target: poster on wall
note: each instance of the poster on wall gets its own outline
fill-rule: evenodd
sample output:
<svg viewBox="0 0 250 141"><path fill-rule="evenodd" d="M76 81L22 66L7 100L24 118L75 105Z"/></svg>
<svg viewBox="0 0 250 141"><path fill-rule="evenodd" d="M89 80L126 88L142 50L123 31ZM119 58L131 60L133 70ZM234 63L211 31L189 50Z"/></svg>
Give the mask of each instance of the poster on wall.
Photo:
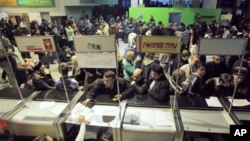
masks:
<svg viewBox="0 0 250 141"><path fill-rule="evenodd" d="M175 54L179 53L180 49L180 37L176 37L160 36L137 36L137 49L139 52L143 52L160 53L168 53Z"/></svg>
<svg viewBox="0 0 250 141"><path fill-rule="evenodd" d="M0 6L16 6L17 5L16 0L0 0Z"/></svg>
<svg viewBox="0 0 250 141"><path fill-rule="evenodd" d="M78 65L82 68L116 68L116 56L115 52L110 53L104 52L106 53L101 53L98 52L94 53L77 53L77 55Z"/></svg>
<svg viewBox="0 0 250 141"><path fill-rule="evenodd" d="M26 7L49 7L53 6L53 0L16 0L17 2L17 6Z"/></svg>
<svg viewBox="0 0 250 141"><path fill-rule="evenodd" d="M54 41L53 36L34 36L28 37L20 36L16 36L15 39L20 52L50 52L55 51L55 45Z"/></svg>
<svg viewBox="0 0 250 141"><path fill-rule="evenodd" d="M114 52L116 51L115 40L115 36L75 36L74 38L74 42L75 48L77 52Z"/></svg>

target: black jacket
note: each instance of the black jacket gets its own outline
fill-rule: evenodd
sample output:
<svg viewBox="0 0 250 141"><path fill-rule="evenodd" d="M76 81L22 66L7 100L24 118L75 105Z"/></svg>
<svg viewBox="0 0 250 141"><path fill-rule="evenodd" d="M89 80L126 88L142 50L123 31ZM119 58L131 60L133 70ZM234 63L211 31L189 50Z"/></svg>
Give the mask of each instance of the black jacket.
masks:
<svg viewBox="0 0 250 141"><path fill-rule="evenodd" d="M250 84L249 80L246 80L244 81L238 85L236 92L235 98L238 99L245 99L250 100L250 87L249 89ZM232 90L233 92L233 89Z"/></svg>
<svg viewBox="0 0 250 141"><path fill-rule="evenodd" d="M153 89L150 89L150 85L153 81L154 80L150 80L147 82L148 94L150 96L157 101L162 102L167 102L171 99L170 98L169 94L171 93L169 88L169 83L165 76L161 76L155 83L155 85L151 88Z"/></svg>
<svg viewBox="0 0 250 141"><path fill-rule="evenodd" d="M228 70L226 64L223 62L219 63L221 64L216 64L212 61L207 63L206 62L205 68L206 66L206 73L204 77L204 80L207 80L214 77L219 77L220 75L220 74L224 73L228 73L227 70Z"/></svg>
<svg viewBox="0 0 250 141"><path fill-rule="evenodd" d="M92 85L87 93L87 98L92 100L96 98L96 96L101 94L110 95L108 96L112 99L117 93L118 95L117 86L117 81L115 81L112 89L105 87L105 85L103 79L98 79L97 81L92 84L94 85ZM133 90L132 86L128 82L121 78L118 78L118 80L120 91L121 96L122 94L122 99L125 99L131 96L133 92Z"/></svg>
<svg viewBox="0 0 250 141"><path fill-rule="evenodd" d="M33 84L36 90L47 90L56 88L54 87L54 83L55 84L53 80L53 79L50 78L49 75L47 75L43 77L39 76L40 75L33 74L32 77Z"/></svg>
<svg viewBox="0 0 250 141"><path fill-rule="evenodd" d="M144 77L140 77L135 83L136 84L132 86L134 89L135 94L143 95L147 94L147 88L148 90L147 86L148 88L147 83L148 80L143 78Z"/></svg>
<svg viewBox="0 0 250 141"><path fill-rule="evenodd" d="M205 90L206 85L202 78L201 78L197 75L196 74L192 74L189 79L189 82L188 93L191 94L195 95L198 94L202 96L206 96L206 92L205 94L206 88Z"/></svg>

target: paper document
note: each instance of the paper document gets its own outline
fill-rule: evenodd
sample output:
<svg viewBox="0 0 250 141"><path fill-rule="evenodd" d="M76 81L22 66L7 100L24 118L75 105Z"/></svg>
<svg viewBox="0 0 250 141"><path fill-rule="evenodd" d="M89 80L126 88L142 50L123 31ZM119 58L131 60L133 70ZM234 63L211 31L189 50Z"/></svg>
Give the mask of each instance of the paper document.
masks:
<svg viewBox="0 0 250 141"><path fill-rule="evenodd" d="M233 106L239 107L246 106L250 105L250 101L249 103L246 99L234 99L233 104ZM232 100L232 99L228 99L230 102L231 104Z"/></svg>
<svg viewBox="0 0 250 141"><path fill-rule="evenodd" d="M92 120L91 119L93 116L93 110L87 107L80 103L77 103L73 109L72 108L71 115L71 121L77 123L79 122L79 119L80 115L85 116L85 120L88 122Z"/></svg>
<svg viewBox="0 0 250 141"><path fill-rule="evenodd" d="M170 114L159 111L156 111L155 114L155 125L159 127L159 126L166 127L172 127L173 123L174 122L170 120L171 115Z"/></svg>
<svg viewBox="0 0 250 141"><path fill-rule="evenodd" d="M64 109L65 107L65 105L58 105L50 109L50 113L51 111L55 116L59 116Z"/></svg>
<svg viewBox="0 0 250 141"><path fill-rule="evenodd" d="M131 111L127 112L124 118L123 122L125 123L139 125L140 123L140 111Z"/></svg>
<svg viewBox="0 0 250 141"><path fill-rule="evenodd" d="M220 102L217 97L210 97L209 99L205 99L208 106L211 107L222 107L222 106Z"/></svg>

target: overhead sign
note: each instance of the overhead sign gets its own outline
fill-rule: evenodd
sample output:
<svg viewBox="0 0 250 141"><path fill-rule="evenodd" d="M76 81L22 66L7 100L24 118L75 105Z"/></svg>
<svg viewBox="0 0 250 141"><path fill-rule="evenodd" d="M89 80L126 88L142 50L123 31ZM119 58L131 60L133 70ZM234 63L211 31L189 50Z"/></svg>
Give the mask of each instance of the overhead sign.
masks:
<svg viewBox="0 0 250 141"><path fill-rule="evenodd" d="M231 21L232 17L232 14L222 14L221 16L221 20L227 20Z"/></svg>
<svg viewBox="0 0 250 141"><path fill-rule="evenodd" d="M74 38L74 42L75 48L77 52L110 52L116 52L115 37L116 36L75 36Z"/></svg>
<svg viewBox="0 0 250 141"><path fill-rule="evenodd" d="M53 36L29 36L31 37L23 36L16 36L15 39L20 52L50 52L55 51L55 45L54 41Z"/></svg>
<svg viewBox="0 0 250 141"><path fill-rule="evenodd" d="M53 4L53 0L0 0L0 6L13 6L28 7L51 7L55 4Z"/></svg>
<svg viewBox="0 0 250 141"><path fill-rule="evenodd" d="M206 39L204 38L200 40L200 45L198 50L198 54L203 55L243 55L241 54L245 51L247 40L245 39Z"/></svg>
<svg viewBox="0 0 250 141"><path fill-rule="evenodd" d="M175 54L179 53L180 47L180 37L176 37L160 36L137 36L137 49L139 52L143 52L160 53L170 53Z"/></svg>
<svg viewBox="0 0 250 141"><path fill-rule="evenodd" d="M77 53L78 65L82 68L116 68L116 56L115 52L111 52L113 53Z"/></svg>
<svg viewBox="0 0 250 141"><path fill-rule="evenodd" d="M16 0L0 0L0 6L16 6Z"/></svg>
<svg viewBox="0 0 250 141"><path fill-rule="evenodd" d="M37 7L49 7L53 6L53 0L17 0L17 5L19 6L34 7L32 6Z"/></svg>

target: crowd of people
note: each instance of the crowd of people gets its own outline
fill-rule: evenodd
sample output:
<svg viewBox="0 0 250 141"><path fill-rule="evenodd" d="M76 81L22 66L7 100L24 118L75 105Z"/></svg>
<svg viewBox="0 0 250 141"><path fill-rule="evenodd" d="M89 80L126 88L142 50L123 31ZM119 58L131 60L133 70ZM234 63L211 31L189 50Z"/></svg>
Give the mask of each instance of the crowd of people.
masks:
<svg viewBox="0 0 250 141"><path fill-rule="evenodd" d="M175 93L196 95L205 96L232 96L233 89L237 86L236 95L237 98L249 98L250 94L249 86L250 70L250 42L248 42L243 59L242 67L239 69L241 56L222 56L218 55L208 56L202 56L198 55L198 46L200 38L250 38L249 30L249 25L245 18L240 19L239 23L245 23L238 25L222 25L214 21L210 24L204 23L198 21L191 25L172 23L165 25L160 21L157 23L152 15L148 22L131 18L129 19L124 16L115 18L110 16L108 20L100 15L98 18L86 16L80 19L79 22L72 18L57 25L52 24L43 19L39 26L37 21L32 21L29 26L24 26L23 21L17 25L13 25L10 21L1 19L1 36L6 53L11 63L14 76L12 76L10 72L5 54L0 56L0 64L4 71L2 77L7 74L9 84L14 87L31 88L37 90L44 90L53 89L64 90L62 82L65 82L68 91L78 91L84 86L88 92L88 98L85 102L85 104L94 99L99 92L110 93L112 99L115 101L126 99L133 95L147 95L160 102L169 101L169 96ZM93 69L82 68L78 66L73 40L73 36L84 36L86 35L105 35L103 36L115 35L118 45L120 41L128 43L124 57L118 51L119 75L117 79L113 69ZM144 53L136 51L136 35L155 36L181 36L181 54L176 55L163 53ZM58 61L54 53L46 52L37 52L39 61L31 57L29 52L22 52L18 61L14 52L18 47L13 36L36 36L38 35L54 35L57 48L59 59ZM57 60L59 71L63 76L55 81L49 70L51 63L55 63ZM117 87L114 83L119 82L120 91L120 95L117 95ZM18 80L16 85L14 77Z"/></svg>

